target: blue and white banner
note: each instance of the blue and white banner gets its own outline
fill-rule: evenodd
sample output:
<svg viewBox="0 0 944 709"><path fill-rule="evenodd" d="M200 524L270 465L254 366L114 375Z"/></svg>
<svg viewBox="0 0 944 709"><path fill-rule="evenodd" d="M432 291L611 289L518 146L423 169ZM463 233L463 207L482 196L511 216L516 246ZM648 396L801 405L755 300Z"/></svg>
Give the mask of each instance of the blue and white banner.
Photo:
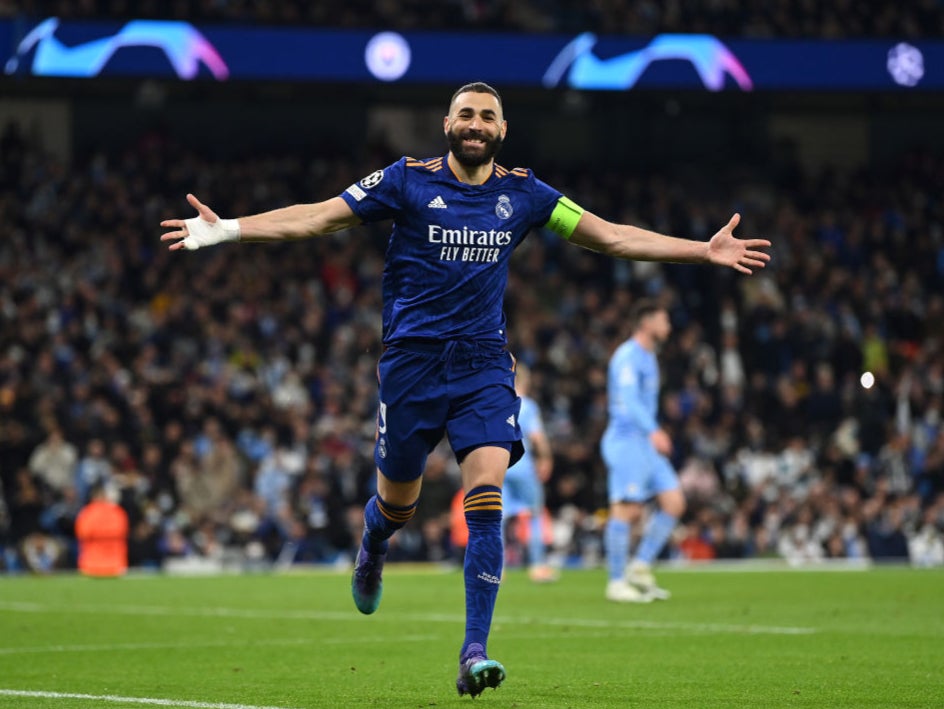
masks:
<svg viewBox="0 0 944 709"><path fill-rule="evenodd" d="M575 36L425 32L408 33L231 26L200 26L178 21L136 20L116 23L65 21L49 18L34 24L11 20L0 21L0 58L6 76L45 76L87 78L116 76L161 77L208 81L391 82L451 86L479 79L501 86L563 87L587 90L673 89L741 92L786 90L923 91L944 89L944 42L881 40L817 41L724 39L709 35L664 34L649 38L580 34Z"/></svg>

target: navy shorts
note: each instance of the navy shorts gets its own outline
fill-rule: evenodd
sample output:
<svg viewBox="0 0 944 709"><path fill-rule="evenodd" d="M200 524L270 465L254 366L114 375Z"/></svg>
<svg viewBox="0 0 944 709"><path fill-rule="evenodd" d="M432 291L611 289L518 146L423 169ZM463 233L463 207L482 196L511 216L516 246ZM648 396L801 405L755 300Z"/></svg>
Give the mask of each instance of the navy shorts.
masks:
<svg viewBox="0 0 944 709"><path fill-rule="evenodd" d="M518 422L520 402L514 387L514 357L501 345L459 341L410 341L390 344L381 356L378 367L380 401L377 420L377 439L375 447L375 462L385 476L396 482L409 482L422 476L428 455L446 433L454 452L460 453L488 444L510 445L512 465L523 455L522 435Z"/></svg>

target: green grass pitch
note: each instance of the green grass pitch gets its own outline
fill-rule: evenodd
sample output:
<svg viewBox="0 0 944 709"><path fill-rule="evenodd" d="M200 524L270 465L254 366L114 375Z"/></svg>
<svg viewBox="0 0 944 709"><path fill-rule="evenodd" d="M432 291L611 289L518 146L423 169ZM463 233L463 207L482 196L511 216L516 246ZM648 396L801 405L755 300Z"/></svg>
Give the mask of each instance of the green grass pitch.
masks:
<svg viewBox="0 0 944 709"><path fill-rule="evenodd" d="M0 707L14 709L75 709L157 706L207 708L459 707L473 700L456 696L454 683L463 626L461 571L391 567L385 575L385 596L379 612L366 618L352 607L348 574L317 572L199 577L135 576L117 580L93 580L72 576L0 578ZM675 594L670 601L645 605L619 605L605 602L603 570L565 572L557 584L533 585L520 570L505 574L488 651L508 668L506 684L475 699L476 707L542 708L625 707L665 708L792 707L944 707L944 571L887 568L862 571L661 571L659 580Z"/></svg>

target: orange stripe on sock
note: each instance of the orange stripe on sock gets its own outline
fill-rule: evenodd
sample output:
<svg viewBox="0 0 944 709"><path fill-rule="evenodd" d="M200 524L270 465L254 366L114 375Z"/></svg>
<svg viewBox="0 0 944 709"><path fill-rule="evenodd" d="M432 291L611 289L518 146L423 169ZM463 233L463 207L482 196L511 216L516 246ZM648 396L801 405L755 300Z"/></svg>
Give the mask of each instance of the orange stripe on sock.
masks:
<svg viewBox="0 0 944 709"><path fill-rule="evenodd" d="M414 516L416 509L415 504L406 510L399 510L391 509L379 500L377 500L377 507L383 516L392 521L398 523L406 523Z"/></svg>
<svg viewBox="0 0 944 709"><path fill-rule="evenodd" d="M464 503L467 504L471 502L475 502L483 499L494 498L501 499L501 491L488 491L469 496L465 498Z"/></svg>
<svg viewBox="0 0 944 709"><path fill-rule="evenodd" d="M498 511L502 510L502 499L500 493L487 493L475 496L475 498L465 500L464 505L465 512L472 511Z"/></svg>
<svg viewBox="0 0 944 709"><path fill-rule="evenodd" d="M483 500L473 503L467 503L463 506L466 511L471 510L489 508L502 508L502 499L490 499L488 500Z"/></svg>

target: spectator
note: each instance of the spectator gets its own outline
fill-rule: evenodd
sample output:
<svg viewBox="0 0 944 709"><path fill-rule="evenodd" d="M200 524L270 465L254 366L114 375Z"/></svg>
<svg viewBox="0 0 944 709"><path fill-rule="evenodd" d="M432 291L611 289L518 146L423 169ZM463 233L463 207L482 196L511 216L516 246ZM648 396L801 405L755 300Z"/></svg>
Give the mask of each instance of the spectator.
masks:
<svg viewBox="0 0 944 709"><path fill-rule="evenodd" d="M44 531L41 520L44 510L44 501L41 488L28 468L22 468L16 474L10 514L10 539L16 550L16 555L7 554L7 566L15 571L25 569L38 573L48 573L58 568L63 559L64 548L61 542Z"/></svg>
<svg viewBox="0 0 944 709"><path fill-rule="evenodd" d="M129 527L127 514L120 506L110 499L106 485L98 484L92 488L89 503L81 509L76 519L75 530L79 546L78 565L80 572L88 576L101 577L121 576L126 572L128 563L128 539Z"/></svg>
<svg viewBox="0 0 944 709"><path fill-rule="evenodd" d="M84 504L89 501L92 489L96 486L105 485L111 482L112 474L112 465L105 456L105 445L101 439L95 438L87 444L86 453L78 463L75 476L75 489L77 498L80 504Z"/></svg>
<svg viewBox="0 0 944 709"><path fill-rule="evenodd" d="M920 567L944 566L944 533L940 520L936 518L940 511L933 506L926 509L919 529L908 541L908 553L912 563ZM942 504L938 504L936 508L941 508Z"/></svg>
<svg viewBox="0 0 944 709"><path fill-rule="evenodd" d="M47 438L35 448L29 460L29 469L36 478L56 496L64 496L68 490L74 489L75 470L78 459L76 447L64 439L63 431L57 426L52 426L49 431Z"/></svg>
<svg viewBox="0 0 944 709"><path fill-rule="evenodd" d="M297 547L293 561L303 561L311 563L335 563L342 553L350 549L354 542L354 536L348 528L343 517L343 509L334 503L335 496L325 475L310 471L302 477L294 494L296 513L296 524L291 535Z"/></svg>

